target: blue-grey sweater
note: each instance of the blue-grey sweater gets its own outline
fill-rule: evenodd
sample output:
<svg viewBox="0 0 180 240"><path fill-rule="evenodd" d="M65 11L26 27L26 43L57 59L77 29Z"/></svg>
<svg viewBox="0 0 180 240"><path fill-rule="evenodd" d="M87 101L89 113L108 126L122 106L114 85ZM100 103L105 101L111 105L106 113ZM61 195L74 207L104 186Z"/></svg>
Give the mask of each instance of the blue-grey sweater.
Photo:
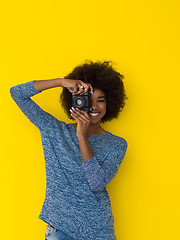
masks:
<svg viewBox="0 0 180 240"><path fill-rule="evenodd" d="M114 229L114 218L112 212L110 199L107 191L106 186L115 176L127 150L127 141L123 138L115 135L107 131L105 134L97 136L87 136L94 154L94 156L85 162L83 162L80 150L79 143L73 123L66 124L65 122L59 120L38 106L30 97L39 93L34 87L33 81L28 82L11 87L10 92L13 99L20 109L26 116L40 131L45 160L46 172L46 192L45 199L39 217L43 221L50 224L59 230L77 240L116 240Z"/></svg>

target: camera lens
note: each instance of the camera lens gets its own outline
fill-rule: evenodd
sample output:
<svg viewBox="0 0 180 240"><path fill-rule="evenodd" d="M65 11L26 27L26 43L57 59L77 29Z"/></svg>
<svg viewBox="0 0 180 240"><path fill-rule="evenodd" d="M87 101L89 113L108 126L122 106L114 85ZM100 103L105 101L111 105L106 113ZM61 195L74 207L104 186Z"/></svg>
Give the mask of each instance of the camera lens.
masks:
<svg viewBox="0 0 180 240"><path fill-rule="evenodd" d="M80 105L78 106L82 105L82 100L81 99L77 99L76 103L78 104L76 105Z"/></svg>
<svg viewBox="0 0 180 240"><path fill-rule="evenodd" d="M77 106L81 107L84 103L83 99L81 98L77 98L75 101L76 106Z"/></svg>

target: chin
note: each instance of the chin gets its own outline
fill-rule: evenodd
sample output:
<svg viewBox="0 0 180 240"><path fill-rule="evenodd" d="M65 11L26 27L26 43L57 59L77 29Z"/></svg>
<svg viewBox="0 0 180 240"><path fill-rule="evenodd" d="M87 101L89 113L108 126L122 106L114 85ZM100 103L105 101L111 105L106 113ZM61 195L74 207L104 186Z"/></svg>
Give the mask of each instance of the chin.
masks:
<svg viewBox="0 0 180 240"><path fill-rule="evenodd" d="M91 123L94 124L96 124L102 120L100 119L91 119Z"/></svg>

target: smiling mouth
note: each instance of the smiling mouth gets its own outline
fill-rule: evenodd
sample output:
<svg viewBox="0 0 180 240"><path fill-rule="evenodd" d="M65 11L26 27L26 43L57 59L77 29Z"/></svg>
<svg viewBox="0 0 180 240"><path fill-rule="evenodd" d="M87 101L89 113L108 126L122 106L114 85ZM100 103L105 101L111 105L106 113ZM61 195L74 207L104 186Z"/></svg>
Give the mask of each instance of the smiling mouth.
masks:
<svg viewBox="0 0 180 240"><path fill-rule="evenodd" d="M90 116L96 116L100 114L101 113L89 113Z"/></svg>

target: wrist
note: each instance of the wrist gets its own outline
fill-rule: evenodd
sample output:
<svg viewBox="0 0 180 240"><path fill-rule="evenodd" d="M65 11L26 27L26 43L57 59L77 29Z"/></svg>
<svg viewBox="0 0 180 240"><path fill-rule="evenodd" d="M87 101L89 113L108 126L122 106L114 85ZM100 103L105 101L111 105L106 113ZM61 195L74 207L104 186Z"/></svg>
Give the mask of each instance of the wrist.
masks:
<svg viewBox="0 0 180 240"><path fill-rule="evenodd" d="M76 134L78 139L80 140L84 140L87 139L87 135L86 135L82 133L78 133Z"/></svg>
<svg viewBox="0 0 180 240"><path fill-rule="evenodd" d="M63 87L63 78L57 78L58 84L60 87Z"/></svg>

